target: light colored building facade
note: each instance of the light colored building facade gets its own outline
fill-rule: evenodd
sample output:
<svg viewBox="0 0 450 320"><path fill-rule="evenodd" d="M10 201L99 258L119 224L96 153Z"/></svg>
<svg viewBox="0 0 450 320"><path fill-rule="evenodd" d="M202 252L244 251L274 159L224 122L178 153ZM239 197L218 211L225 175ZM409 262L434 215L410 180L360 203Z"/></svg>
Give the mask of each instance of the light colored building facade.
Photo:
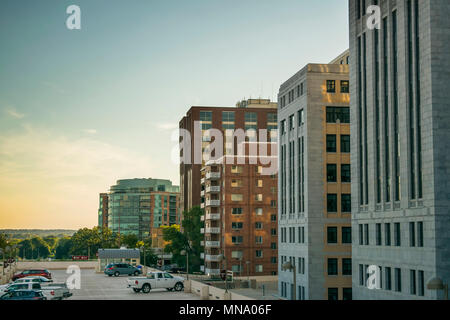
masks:
<svg viewBox="0 0 450 320"><path fill-rule="evenodd" d="M151 237L151 230L163 226L168 226L176 224L180 224L179 207L179 187L173 185L169 180L153 179L127 179L117 181L117 185L111 186L108 196L108 225L111 230L122 235L134 234L140 239Z"/></svg>
<svg viewBox="0 0 450 320"><path fill-rule="evenodd" d="M244 157L245 161L238 163L235 156L226 156L215 161L208 161L202 169L202 195L203 201L201 205L205 213L201 220L205 222L202 231L205 235L204 244L204 268L205 274L216 275L225 269L232 271L235 276L253 276L276 275L278 270L277 265L278 242L277 229L277 182L276 165L272 174L263 173L263 168L268 166L261 163L263 162L252 163L249 157ZM277 142L268 144L268 154L277 154L269 148L277 148ZM225 262L218 261L218 255L225 255ZM277 163L277 156L272 156L273 162Z"/></svg>
<svg viewBox="0 0 450 320"><path fill-rule="evenodd" d="M427 289L427 282L434 277L438 277L448 284L450 280L450 195L450 114L449 110L450 92L449 72L450 68L450 4L448 0L389 0L373 1L349 0L351 72L352 187L353 267L353 299L440 299L444 293ZM379 5L381 10L380 29L368 28L366 21L371 17L366 12L367 5ZM379 280L375 289L368 289L369 266L374 266Z"/></svg>
<svg viewBox="0 0 450 320"><path fill-rule="evenodd" d="M348 51L334 60L332 64L309 64L280 86L278 115L279 127L279 177L278 181L279 251L279 296L293 300L295 290L297 300L347 300L352 298L351 225L350 139L349 85ZM296 265L296 284L293 283L293 271L283 270L282 265L288 261Z"/></svg>

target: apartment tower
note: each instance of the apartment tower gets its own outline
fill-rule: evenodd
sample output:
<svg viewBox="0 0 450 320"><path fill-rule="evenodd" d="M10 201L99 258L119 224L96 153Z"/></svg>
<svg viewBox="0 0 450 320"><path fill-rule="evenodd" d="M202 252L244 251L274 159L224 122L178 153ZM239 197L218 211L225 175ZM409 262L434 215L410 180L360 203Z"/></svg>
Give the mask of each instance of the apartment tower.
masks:
<svg viewBox="0 0 450 320"><path fill-rule="evenodd" d="M351 225L350 134L348 50L329 64L309 64L280 86L278 115L279 127L279 177L278 181L279 253L279 293L281 297L293 300L294 296L299 300L349 300L352 296ZM283 270L282 265L288 261L296 266L296 283L294 284L293 270Z"/></svg>
<svg viewBox="0 0 450 320"><path fill-rule="evenodd" d="M438 299L443 297L443 291L427 290L427 282L436 277L448 284L450 280L450 138L450 84L449 80L450 60L450 4L448 0L387 0L375 1L349 0L351 74L350 78L351 90L352 169L353 285L353 299ZM378 6L381 14L378 25L374 28L373 19L376 15L373 5Z"/></svg>

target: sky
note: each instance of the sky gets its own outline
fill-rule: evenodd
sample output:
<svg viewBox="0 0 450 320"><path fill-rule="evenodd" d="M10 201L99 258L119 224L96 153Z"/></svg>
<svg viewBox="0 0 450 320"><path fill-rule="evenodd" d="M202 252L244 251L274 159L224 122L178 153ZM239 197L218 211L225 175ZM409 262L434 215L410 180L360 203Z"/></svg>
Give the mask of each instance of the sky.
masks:
<svg viewBox="0 0 450 320"><path fill-rule="evenodd" d="M348 48L348 9L346 0L164 0L38 0L1 0L0 5L0 228L60 228L75 229L96 226L100 192L106 191L120 178L151 178L169 179L179 185L179 168L170 157L177 145L170 137L191 105L233 106L243 98L270 98L275 101L280 85L308 63L327 63ZM68 30L66 8L74 4L81 8L81 30Z"/></svg>

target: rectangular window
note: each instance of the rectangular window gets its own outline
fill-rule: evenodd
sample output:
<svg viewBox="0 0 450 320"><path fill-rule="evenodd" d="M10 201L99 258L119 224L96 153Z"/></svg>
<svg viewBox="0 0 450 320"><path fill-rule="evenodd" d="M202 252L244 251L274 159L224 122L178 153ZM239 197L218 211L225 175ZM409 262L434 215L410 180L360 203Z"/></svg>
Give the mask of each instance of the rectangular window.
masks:
<svg viewBox="0 0 450 320"><path fill-rule="evenodd" d="M410 270L410 294L412 295L416 295L417 291L416 276L416 271L414 270Z"/></svg>
<svg viewBox="0 0 450 320"><path fill-rule="evenodd" d="M256 222L255 224L255 228L259 230L262 229L263 229L263 223L261 222Z"/></svg>
<svg viewBox="0 0 450 320"><path fill-rule="evenodd" d="M256 250L255 253L256 258L262 258L263 256L263 251L261 250Z"/></svg>
<svg viewBox="0 0 450 320"><path fill-rule="evenodd" d="M401 246L401 227L400 223L395 223L394 226L394 241L395 246Z"/></svg>
<svg viewBox="0 0 450 320"><path fill-rule="evenodd" d="M331 301L337 301L338 299L338 288L328 288L328 300Z"/></svg>
<svg viewBox="0 0 450 320"><path fill-rule="evenodd" d="M335 93L336 91L336 81L334 80L328 80L326 81L327 87L327 93Z"/></svg>
<svg viewBox="0 0 450 320"><path fill-rule="evenodd" d="M349 81L347 80L343 80L340 82L341 86L341 93L349 93Z"/></svg>
<svg viewBox="0 0 450 320"><path fill-rule="evenodd" d="M204 122L202 121L211 122L212 120L212 111L200 111L200 121L201 121Z"/></svg>
<svg viewBox="0 0 450 320"><path fill-rule="evenodd" d="M387 246L391 246L391 224L389 223L385 223L385 245Z"/></svg>
<svg viewBox="0 0 450 320"><path fill-rule="evenodd" d="M352 275L352 262L351 258L343 258L342 261L342 274L345 275Z"/></svg>
<svg viewBox="0 0 450 320"><path fill-rule="evenodd" d="M424 246L423 229L423 222L418 222L417 225L417 233L418 237L417 242L418 247L422 247Z"/></svg>
<svg viewBox="0 0 450 320"><path fill-rule="evenodd" d="M337 194L327 194L327 211L330 213L337 213Z"/></svg>
<svg viewBox="0 0 450 320"><path fill-rule="evenodd" d="M255 239L255 243L258 244L262 244L263 242L263 237L261 236L256 236Z"/></svg>
<svg viewBox="0 0 450 320"><path fill-rule="evenodd" d="M352 288L343 288L343 299L344 301L348 301L352 300Z"/></svg>
<svg viewBox="0 0 450 320"><path fill-rule="evenodd" d="M289 130L294 130L295 127L294 122L295 124L294 119L294 115L290 115L289 118Z"/></svg>
<svg viewBox="0 0 450 320"><path fill-rule="evenodd" d="M276 250L277 248L277 243L271 243L271 248L272 250Z"/></svg>
<svg viewBox="0 0 450 320"><path fill-rule="evenodd" d="M277 234L277 229L273 228L271 230L271 236L276 236Z"/></svg>
<svg viewBox="0 0 450 320"><path fill-rule="evenodd" d="M243 223L241 222L232 222L232 229L235 230L239 230L243 228Z"/></svg>
<svg viewBox="0 0 450 320"><path fill-rule="evenodd" d="M342 194L341 197L341 212L344 213L351 213L351 194Z"/></svg>
<svg viewBox="0 0 450 320"><path fill-rule="evenodd" d="M392 290L392 284L391 269L390 267L386 267L385 270L385 280L386 284L385 286L386 290Z"/></svg>
<svg viewBox="0 0 450 320"><path fill-rule="evenodd" d="M243 201L243 195L241 194L232 194L231 197L231 201L236 202L238 202Z"/></svg>
<svg viewBox="0 0 450 320"><path fill-rule="evenodd" d="M338 259L334 258L328 258L328 275L333 275L331 276L338 275Z"/></svg>
<svg viewBox="0 0 450 320"><path fill-rule="evenodd" d="M338 121L339 119L340 123L350 123L350 111L349 107L327 107L326 110L326 119L327 123L337 123L337 119Z"/></svg>
<svg viewBox="0 0 450 320"><path fill-rule="evenodd" d="M327 182L337 182L337 168L336 164L327 164Z"/></svg>
<svg viewBox="0 0 450 320"><path fill-rule="evenodd" d="M337 227L327 227L327 243L330 244L336 244L338 243L337 238Z"/></svg>
<svg viewBox="0 0 450 320"><path fill-rule="evenodd" d="M360 245L364 245L364 236L363 225L361 224L359 224L359 243Z"/></svg>
<svg viewBox="0 0 450 320"><path fill-rule="evenodd" d="M327 135L326 138L326 146L327 152L332 153L336 153L336 135Z"/></svg>
<svg viewBox="0 0 450 320"><path fill-rule="evenodd" d="M346 183L350 183L351 181L351 165L349 164L342 164L341 167L341 182Z"/></svg>
<svg viewBox="0 0 450 320"><path fill-rule="evenodd" d="M299 127L303 125L304 123L304 110L302 109L298 111L298 125Z"/></svg>
<svg viewBox="0 0 450 320"><path fill-rule="evenodd" d="M399 268L395 268L395 291L397 292L401 292L402 290L401 273L401 269Z"/></svg>
<svg viewBox="0 0 450 320"><path fill-rule="evenodd" d="M243 241L243 237L241 236L232 236L232 243L235 244L241 244Z"/></svg>
<svg viewBox="0 0 450 320"><path fill-rule="evenodd" d="M381 224L379 223L377 223L376 226L376 244L377 246L381 246L382 245L381 241L382 243L381 227Z"/></svg>
<svg viewBox="0 0 450 320"><path fill-rule="evenodd" d="M369 238L370 240L369 233L369 225L367 224L364 225L365 241L365 245L369 245Z"/></svg>
<svg viewBox="0 0 450 320"><path fill-rule="evenodd" d="M365 285L365 281L364 266L361 264L359 264L359 282L360 286L364 286Z"/></svg>
<svg viewBox="0 0 450 320"><path fill-rule="evenodd" d="M415 225L415 222L410 222L409 225L409 231L410 245L411 247L415 247L416 245Z"/></svg>
<svg viewBox="0 0 450 320"><path fill-rule="evenodd" d="M263 208L255 208L255 214L258 216L262 216L263 214Z"/></svg>
<svg viewBox="0 0 450 320"><path fill-rule="evenodd" d="M425 291L425 286L424 271L418 271L418 295L420 296L424 296Z"/></svg>
<svg viewBox="0 0 450 320"><path fill-rule="evenodd" d="M351 227L342 227L342 243L345 244L351 244L352 242Z"/></svg>
<svg viewBox="0 0 450 320"><path fill-rule="evenodd" d="M341 142L341 153L350 153L350 147L351 149L350 142L350 135L342 135L340 136Z"/></svg>
<svg viewBox="0 0 450 320"><path fill-rule="evenodd" d="M242 208L232 208L232 214L235 215L241 215L243 212Z"/></svg>

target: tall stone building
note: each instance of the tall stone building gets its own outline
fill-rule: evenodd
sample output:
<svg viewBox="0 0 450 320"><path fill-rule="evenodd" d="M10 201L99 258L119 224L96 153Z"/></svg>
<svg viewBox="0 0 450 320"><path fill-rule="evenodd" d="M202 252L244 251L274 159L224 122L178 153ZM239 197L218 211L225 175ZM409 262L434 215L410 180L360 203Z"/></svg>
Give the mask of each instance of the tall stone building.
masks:
<svg viewBox="0 0 450 320"><path fill-rule="evenodd" d="M449 79L450 61L450 2L446 0L383 0L379 1L349 0L351 74L350 74L351 93L352 166L353 299L434 299L442 297L443 291L427 290L427 282L436 276L448 284L450 280L450 111L450 83ZM366 10L369 5L379 5L381 10L379 29L371 27L373 15Z"/></svg>
<svg viewBox="0 0 450 320"><path fill-rule="evenodd" d="M351 228L350 131L348 50L329 64L309 64L281 85L279 93L279 108L278 112L279 130L279 177L278 181L279 243L279 295L285 298L293 299L295 290L297 300L350 300L352 295ZM282 266L287 260L296 266L296 283L294 284L293 271L283 270Z"/></svg>

